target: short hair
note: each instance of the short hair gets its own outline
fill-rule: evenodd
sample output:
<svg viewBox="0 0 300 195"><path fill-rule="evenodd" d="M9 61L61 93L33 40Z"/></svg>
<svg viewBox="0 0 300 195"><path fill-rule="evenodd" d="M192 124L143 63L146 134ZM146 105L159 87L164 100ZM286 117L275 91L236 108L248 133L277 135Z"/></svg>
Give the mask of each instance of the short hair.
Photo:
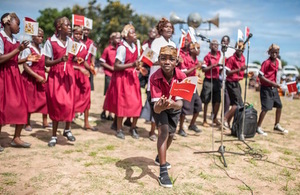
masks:
<svg viewBox="0 0 300 195"><path fill-rule="evenodd" d="M63 17L59 17L55 19L53 24L56 30L57 29L58 29L59 24L59 20Z"/></svg>
<svg viewBox="0 0 300 195"><path fill-rule="evenodd" d="M73 30L73 32L78 30L83 31L83 28L80 26L74 26L72 30Z"/></svg>
<svg viewBox="0 0 300 195"><path fill-rule="evenodd" d="M229 39L228 40L229 43L230 41L230 37L228 35L224 35L221 40L221 41L225 38Z"/></svg>
<svg viewBox="0 0 300 195"><path fill-rule="evenodd" d="M113 32L112 34L111 32L110 39L111 39L121 34L119 33L121 32Z"/></svg>
<svg viewBox="0 0 300 195"><path fill-rule="evenodd" d="M158 23L156 26L156 28L158 32L159 35L162 35L162 33L164 26L168 24L169 22L171 24L172 28L172 34L174 34L174 27L172 23L168 20L166 18L162 18Z"/></svg>
<svg viewBox="0 0 300 195"><path fill-rule="evenodd" d="M273 45L272 43L268 50L268 52L269 54L271 50L278 50L279 52L280 48L278 45L277 45L273 43Z"/></svg>
<svg viewBox="0 0 300 195"><path fill-rule="evenodd" d="M64 21L68 20L68 21L70 20L66 17L64 16L60 18L57 20L57 28L61 26L62 25Z"/></svg>
<svg viewBox="0 0 300 195"><path fill-rule="evenodd" d="M126 25L125 25L121 33L121 36L124 38L126 38L128 34L128 33L130 30L131 29L135 30L134 26L132 24L128 24Z"/></svg>

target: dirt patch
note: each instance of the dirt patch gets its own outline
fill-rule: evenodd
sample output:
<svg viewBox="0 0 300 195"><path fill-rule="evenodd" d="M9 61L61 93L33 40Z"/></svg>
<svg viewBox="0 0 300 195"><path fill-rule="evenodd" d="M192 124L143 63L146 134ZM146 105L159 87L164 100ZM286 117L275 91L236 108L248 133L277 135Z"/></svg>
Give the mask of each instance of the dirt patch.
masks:
<svg viewBox="0 0 300 195"><path fill-rule="evenodd" d="M138 121L140 139L136 140L130 137L127 127L125 130L126 140L121 140L115 137L115 132L110 129L111 122L100 120L100 113L102 112L104 75L97 75L95 79L96 88L92 95L91 116L93 120L91 123L99 128L99 132L86 131L82 129L83 121L78 118L72 125L72 130L77 139L75 143L67 142L62 135L64 124L59 124L58 144L53 148L48 148L47 144L51 137L51 129L42 129L42 114L32 114L33 132L22 131L22 139L33 144L30 149L21 149L9 147L14 131L14 126L3 126L0 143L6 147L4 152L0 153L0 194L136 194L251 194L251 190L255 194L300 194L300 151L299 132L300 122L300 100L291 100L282 97L283 107L281 125L289 130L289 135L281 135L274 132L273 128L275 117L275 111L268 112L262 127L269 133L267 137L257 135L252 139L245 140L254 149L250 152L244 143L238 141L233 137L229 136L230 132L225 132L224 139L229 141L225 141L226 151L245 153L247 155L234 155L226 152L225 157L228 167L224 168L219 154L195 154L195 152L212 150L212 127L205 128L201 126L202 118L201 113L196 123L203 131L199 136L190 132L188 137L184 138L177 135L177 139L173 142L166 159L173 165L169 172L175 186L171 189L165 189L159 186L157 179L159 169L154 163L154 159L157 153L156 144L148 139L150 124L145 124L143 118ZM248 89L248 102L252 103L256 109L260 111L259 93ZM221 139L219 129L213 129L215 142ZM213 150L217 150L221 143L213 143ZM145 101L146 95L142 94Z"/></svg>

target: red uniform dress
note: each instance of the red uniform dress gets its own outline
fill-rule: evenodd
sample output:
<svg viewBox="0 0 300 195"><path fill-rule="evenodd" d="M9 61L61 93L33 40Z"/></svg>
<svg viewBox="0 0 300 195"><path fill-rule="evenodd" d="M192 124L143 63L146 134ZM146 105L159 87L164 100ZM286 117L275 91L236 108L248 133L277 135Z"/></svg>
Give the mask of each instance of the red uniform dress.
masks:
<svg viewBox="0 0 300 195"><path fill-rule="evenodd" d="M74 70L72 65L67 60L65 70L64 72L64 62L61 62L51 67L49 72L46 90L48 110L50 118L55 121L64 121L71 122L74 117L74 103L75 87ZM63 57L66 53L69 38L68 38L65 46L60 42L54 34L51 38L49 38L45 44L45 55L51 58L54 60Z"/></svg>
<svg viewBox="0 0 300 195"><path fill-rule="evenodd" d="M27 99L23 83L23 80L19 70L18 63L18 54L13 57L6 62L0 65L0 125L11 124L27 124L27 115L28 111L27 106ZM2 39L3 45L3 51L0 51L3 54L7 54L17 48L21 44L13 38L13 41L8 37L4 31L0 31L0 42Z"/></svg>
<svg viewBox="0 0 300 195"><path fill-rule="evenodd" d="M111 82L107 91L105 100L103 108L115 114L119 117L139 117L141 112L142 106L140 86L139 80L135 68L131 67L121 71L114 71L111 78ZM128 47L131 47L126 43L119 46L124 47L126 51L124 64L131 63L137 60L138 52L136 48L134 52L130 51Z"/></svg>
<svg viewBox="0 0 300 195"><path fill-rule="evenodd" d="M91 45L94 44L93 40L92 40L88 38L87 39L85 43L86 47L87 47L87 51L89 51ZM92 56L94 56L90 53L88 53L87 60L87 61L90 66Z"/></svg>
<svg viewBox="0 0 300 195"><path fill-rule="evenodd" d="M75 69L74 71L75 79L75 112L83 112L87 109L90 109L91 99L90 95L91 93L91 86L89 81L89 77L85 75L80 71ZM83 59L86 59L88 52L85 45L82 43L78 53L77 55L77 59L79 57ZM73 56L70 58L69 59L71 64L84 68L84 62L83 62L79 64L77 62L73 62L72 60Z"/></svg>
<svg viewBox="0 0 300 195"><path fill-rule="evenodd" d="M101 61L108 64L109 65L113 67L114 66L117 49L114 46L110 44L110 45L105 48L100 59L100 61ZM108 69L104 68L104 71L105 75L109 76L110 78L112 75L113 71L112 71Z"/></svg>
<svg viewBox="0 0 300 195"><path fill-rule="evenodd" d="M43 84L39 82L37 82L36 78L33 77L24 70L22 74L23 78L24 85L26 92L28 103L28 112L31 113L39 113L46 114L48 113L46 95L45 88L45 84ZM37 49L30 45L31 46L25 50L28 50L25 55L22 55L22 58L27 57L30 53L34 55L40 55L41 59L37 62L32 63L30 67L32 71L33 71L37 74L45 79L46 78L45 73L45 58L44 54L39 52Z"/></svg>

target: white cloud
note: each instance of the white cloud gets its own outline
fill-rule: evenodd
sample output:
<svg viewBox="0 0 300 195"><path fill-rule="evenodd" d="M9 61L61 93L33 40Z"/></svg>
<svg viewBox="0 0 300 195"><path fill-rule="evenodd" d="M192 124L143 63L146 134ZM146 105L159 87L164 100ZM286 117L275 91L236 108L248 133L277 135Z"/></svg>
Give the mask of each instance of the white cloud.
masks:
<svg viewBox="0 0 300 195"><path fill-rule="evenodd" d="M235 12L231 11L233 10L227 9L220 9L218 10L209 12L211 15L216 16L214 15L219 14L220 17L225 18L235 18L236 16Z"/></svg>

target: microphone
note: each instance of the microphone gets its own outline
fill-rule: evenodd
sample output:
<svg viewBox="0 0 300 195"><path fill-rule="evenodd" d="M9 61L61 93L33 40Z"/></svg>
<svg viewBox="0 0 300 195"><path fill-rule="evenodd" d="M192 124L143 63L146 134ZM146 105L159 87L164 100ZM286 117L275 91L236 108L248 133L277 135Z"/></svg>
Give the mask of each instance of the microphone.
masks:
<svg viewBox="0 0 300 195"><path fill-rule="evenodd" d="M202 41L206 41L210 42L210 39L204 36L199 33L200 34L196 34L196 36L201 38Z"/></svg>
<svg viewBox="0 0 300 195"><path fill-rule="evenodd" d="M245 41L244 41L243 45L245 45L253 35L251 32Z"/></svg>

